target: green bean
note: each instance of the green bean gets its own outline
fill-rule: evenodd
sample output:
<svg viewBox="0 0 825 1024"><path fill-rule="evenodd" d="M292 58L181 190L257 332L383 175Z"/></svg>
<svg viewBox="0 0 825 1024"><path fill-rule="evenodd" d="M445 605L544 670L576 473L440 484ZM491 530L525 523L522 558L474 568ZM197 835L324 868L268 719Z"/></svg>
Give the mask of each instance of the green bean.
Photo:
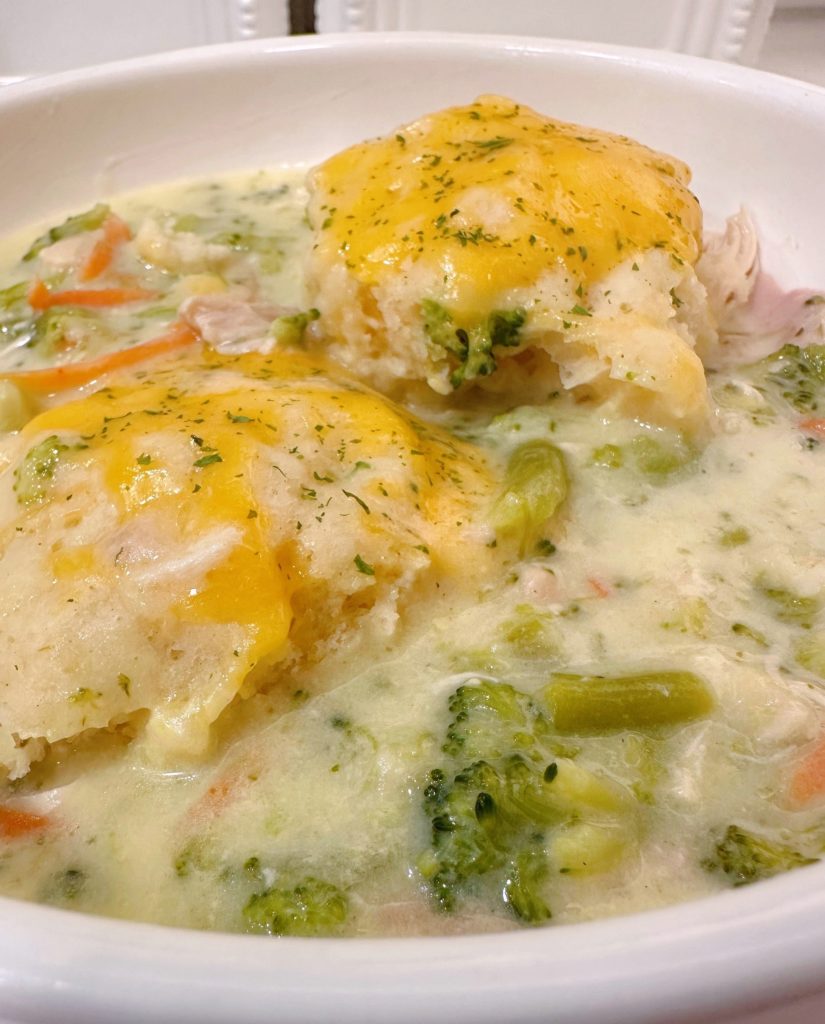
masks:
<svg viewBox="0 0 825 1024"><path fill-rule="evenodd" d="M557 511L568 495L569 483L564 456L558 448L546 441L536 440L520 445L509 458L503 490L493 506L492 523L499 534L519 536L522 555L538 541L542 530L547 522Z"/></svg>
<svg viewBox="0 0 825 1024"><path fill-rule="evenodd" d="M554 674L544 696L552 711L554 727L561 734L597 735L603 733L626 730L645 730L677 725L706 716L714 706L713 698L704 681L694 674L686 671L663 671L611 677L568 674Z"/></svg>
<svg viewBox="0 0 825 1024"><path fill-rule="evenodd" d="M0 290L0 309L6 310L25 301L27 297L30 285L30 281L22 281Z"/></svg>

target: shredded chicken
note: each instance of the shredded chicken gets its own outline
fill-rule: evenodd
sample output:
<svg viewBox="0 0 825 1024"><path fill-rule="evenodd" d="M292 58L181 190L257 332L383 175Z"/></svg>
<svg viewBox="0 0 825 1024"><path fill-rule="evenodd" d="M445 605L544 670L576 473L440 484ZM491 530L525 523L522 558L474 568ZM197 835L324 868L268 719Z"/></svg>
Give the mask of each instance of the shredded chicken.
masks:
<svg viewBox="0 0 825 1024"><path fill-rule="evenodd" d="M273 348L276 342L269 330L273 320L282 315L296 312L296 310L264 303L249 302L227 294L196 295L184 301L180 308L180 316L187 323L209 344L221 352L232 354L254 351L266 354Z"/></svg>
<svg viewBox="0 0 825 1024"><path fill-rule="evenodd" d="M708 297L719 326L719 344L703 355L706 366L719 367L755 361L790 343L805 346L825 342L825 296L803 288L787 292L761 269L757 232L748 212L743 209L728 219L724 231L705 240L704 250L696 268L698 276L707 289Z"/></svg>

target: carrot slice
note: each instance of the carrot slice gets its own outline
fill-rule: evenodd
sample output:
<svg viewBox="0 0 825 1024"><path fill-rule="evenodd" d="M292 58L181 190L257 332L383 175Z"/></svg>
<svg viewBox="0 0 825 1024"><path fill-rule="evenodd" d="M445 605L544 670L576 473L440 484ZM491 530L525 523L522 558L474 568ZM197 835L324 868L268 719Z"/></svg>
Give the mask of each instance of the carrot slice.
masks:
<svg viewBox="0 0 825 1024"><path fill-rule="evenodd" d="M825 738L807 755L803 758L795 770L790 782L789 795L793 804L797 806L804 806L816 798L825 796Z"/></svg>
<svg viewBox="0 0 825 1024"><path fill-rule="evenodd" d="M611 588L601 580L596 577L590 577L587 581L590 586L597 597L601 599L611 596L612 592Z"/></svg>
<svg viewBox="0 0 825 1024"><path fill-rule="evenodd" d="M108 288L104 289L69 289L51 293L39 278L34 278L28 294L29 305L35 310L41 311L57 305L75 305L87 307L109 307L154 298L157 293L146 289L135 287Z"/></svg>
<svg viewBox="0 0 825 1024"><path fill-rule="evenodd" d="M78 279L83 282L89 281L98 277L109 268L120 245L131 239L132 235L130 228L123 220L114 213L110 213L106 218L102 226L103 232L102 237L98 239L87 259L79 271Z"/></svg>
<svg viewBox="0 0 825 1024"><path fill-rule="evenodd" d="M166 333L148 341L131 347L117 350L85 361L30 371L16 371L0 374L0 379L8 380L27 391L44 395L82 386L102 376L184 348L200 340L198 335L184 322L174 322Z"/></svg>
<svg viewBox="0 0 825 1024"><path fill-rule="evenodd" d="M32 281L28 291L27 298L30 306L34 309L43 309L47 308L50 302L51 294L40 278L34 278Z"/></svg>
<svg viewBox="0 0 825 1024"><path fill-rule="evenodd" d="M7 839L22 837L43 830L53 823L45 816L32 813L22 810L0 805L0 837Z"/></svg>
<svg viewBox="0 0 825 1024"><path fill-rule="evenodd" d="M257 774L250 759L244 758L227 767L216 780L189 809L185 818L191 821L207 820L219 816L227 806L239 798L244 791L257 780Z"/></svg>
<svg viewBox="0 0 825 1024"><path fill-rule="evenodd" d="M817 435L821 437L825 437L825 419L812 418L801 421L799 425L801 429L808 433Z"/></svg>

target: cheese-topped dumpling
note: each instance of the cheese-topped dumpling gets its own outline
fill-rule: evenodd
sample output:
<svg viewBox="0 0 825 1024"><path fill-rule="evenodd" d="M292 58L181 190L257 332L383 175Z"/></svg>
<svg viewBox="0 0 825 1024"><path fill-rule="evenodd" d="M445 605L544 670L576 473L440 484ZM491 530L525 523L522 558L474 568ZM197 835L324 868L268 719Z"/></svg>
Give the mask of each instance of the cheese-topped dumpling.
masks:
<svg viewBox="0 0 825 1024"><path fill-rule="evenodd" d="M694 349L715 339L704 290L692 269L700 253L702 216L699 204L688 188L690 173L684 164L621 136L552 120L507 99L488 95L469 105L437 112L379 139L358 144L325 161L310 177L310 215L316 238L309 262L310 299L320 312L318 327L331 356L367 375L383 390L421 379L442 395L471 383L523 393L528 376L541 397L559 383L617 401L633 414L692 428L703 423L708 407L703 366Z"/></svg>
<svg viewBox="0 0 825 1024"><path fill-rule="evenodd" d="M0 491L0 760L19 775L44 744L148 715L147 735L155 752L198 753L207 745L210 725L236 695L269 684L293 661L318 658L359 624L358 634L392 634L399 611L408 601L479 580L493 558L485 518L495 482L482 453L423 423L318 358L295 354L225 356L199 352L117 378L96 392L40 413L8 441Z"/></svg>

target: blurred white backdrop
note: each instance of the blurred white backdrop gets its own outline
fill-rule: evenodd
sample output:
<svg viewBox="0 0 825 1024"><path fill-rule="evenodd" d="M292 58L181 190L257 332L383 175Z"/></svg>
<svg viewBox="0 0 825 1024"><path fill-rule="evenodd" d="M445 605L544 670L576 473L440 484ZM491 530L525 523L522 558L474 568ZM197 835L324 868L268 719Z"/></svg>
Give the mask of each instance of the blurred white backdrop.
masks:
<svg viewBox="0 0 825 1024"><path fill-rule="evenodd" d="M0 0L0 76L22 76L60 70L202 44L288 34L290 27L288 0Z"/></svg>
<svg viewBox="0 0 825 1024"><path fill-rule="evenodd" d="M0 83L23 77L190 46L313 30L321 32L408 29L520 33L658 47L749 64L825 85L825 0L775 0L748 0L0 0Z"/></svg>

